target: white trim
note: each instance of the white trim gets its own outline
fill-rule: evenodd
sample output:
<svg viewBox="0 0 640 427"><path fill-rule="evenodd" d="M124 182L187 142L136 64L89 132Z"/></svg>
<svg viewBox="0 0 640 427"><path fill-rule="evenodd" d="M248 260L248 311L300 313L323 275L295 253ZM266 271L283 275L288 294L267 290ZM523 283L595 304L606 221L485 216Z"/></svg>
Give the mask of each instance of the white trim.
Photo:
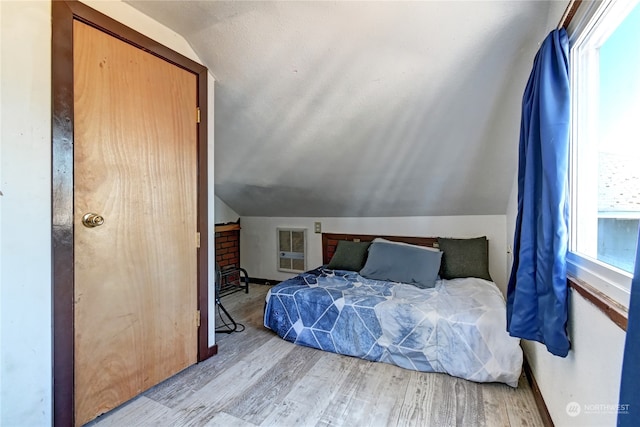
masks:
<svg viewBox="0 0 640 427"><path fill-rule="evenodd" d="M570 46L573 46L576 38L581 35L584 29L603 3L610 1L608 0L596 0L594 1L584 1L581 3L571 21L567 27L567 32L569 39Z"/></svg>

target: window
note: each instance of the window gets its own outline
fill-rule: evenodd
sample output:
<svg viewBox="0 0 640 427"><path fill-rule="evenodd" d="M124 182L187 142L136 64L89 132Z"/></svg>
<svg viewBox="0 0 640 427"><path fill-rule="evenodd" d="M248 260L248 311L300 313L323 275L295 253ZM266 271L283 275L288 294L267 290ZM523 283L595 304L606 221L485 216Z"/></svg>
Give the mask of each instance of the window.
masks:
<svg viewBox="0 0 640 427"><path fill-rule="evenodd" d="M289 229L277 228L278 238L278 270L288 272L301 272L306 271L306 229Z"/></svg>
<svg viewBox="0 0 640 427"><path fill-rule="evenodd" d="M606 282L606 293L628 306L628 296L634 264L640 217L640 48L640 6L637 0L629 2L607 1L590 6L594 10L585 12L584 17L569 33L571 46L570 56L572 95L571 190L571 235L569 261L569 271L579 277L584 274L595 276L596 281ZM592 281L595 277L583 277Z"/></svg>

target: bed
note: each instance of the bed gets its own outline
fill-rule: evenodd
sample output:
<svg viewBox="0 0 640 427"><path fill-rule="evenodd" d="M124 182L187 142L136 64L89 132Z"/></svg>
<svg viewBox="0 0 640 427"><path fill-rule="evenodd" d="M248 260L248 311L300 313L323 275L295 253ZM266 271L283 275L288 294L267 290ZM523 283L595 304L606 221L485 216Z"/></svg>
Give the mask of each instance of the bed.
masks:
<svg viewBox="0 0 640 427"><path fill-rule="evenodd" d="M263 324L285 340L301 345L373 361L390 363L404 368L426 372L441 372L476 382L501 382L516 388L522 368L522 351L517 338L510 337L506 330L505 299L490 278L488 270L488 246L486 238L468 239L409 238L393 236L341 235L324 233L323 238L323 266L306 272L273 287L267 294Z"/></svg>

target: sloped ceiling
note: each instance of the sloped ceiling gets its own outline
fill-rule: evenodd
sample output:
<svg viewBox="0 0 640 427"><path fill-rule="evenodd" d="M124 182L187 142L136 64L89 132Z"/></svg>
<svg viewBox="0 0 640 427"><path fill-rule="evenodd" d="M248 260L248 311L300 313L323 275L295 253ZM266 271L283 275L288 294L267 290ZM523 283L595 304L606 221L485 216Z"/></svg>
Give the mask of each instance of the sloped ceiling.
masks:
<svg viewBox="0 0 640 427"><path fill-rule="evenodd" d="M547 34L548 1L500 1L354 2L332 1L305 2L135 1L126 2L185 37L215 77L215 194L242 216L393 216L505 214L516 170L520 101L537 47Z"/></svg>

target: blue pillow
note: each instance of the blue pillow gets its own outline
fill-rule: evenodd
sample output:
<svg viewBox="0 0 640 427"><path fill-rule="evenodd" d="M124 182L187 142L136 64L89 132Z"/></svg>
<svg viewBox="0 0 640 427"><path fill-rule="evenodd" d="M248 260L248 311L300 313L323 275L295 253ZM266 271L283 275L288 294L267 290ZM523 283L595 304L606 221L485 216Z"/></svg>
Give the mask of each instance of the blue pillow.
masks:
<svg viewBox="0 0 640 427"><path fill-rule="evenodd" d="M402 245L380 242L373 242L369 248L368 257L364 267L359 273L363 277L371 279L405 283L414 285L420 288L431 288L435 286L441 262L442 252L429 250L413 245Z"/></svg>

